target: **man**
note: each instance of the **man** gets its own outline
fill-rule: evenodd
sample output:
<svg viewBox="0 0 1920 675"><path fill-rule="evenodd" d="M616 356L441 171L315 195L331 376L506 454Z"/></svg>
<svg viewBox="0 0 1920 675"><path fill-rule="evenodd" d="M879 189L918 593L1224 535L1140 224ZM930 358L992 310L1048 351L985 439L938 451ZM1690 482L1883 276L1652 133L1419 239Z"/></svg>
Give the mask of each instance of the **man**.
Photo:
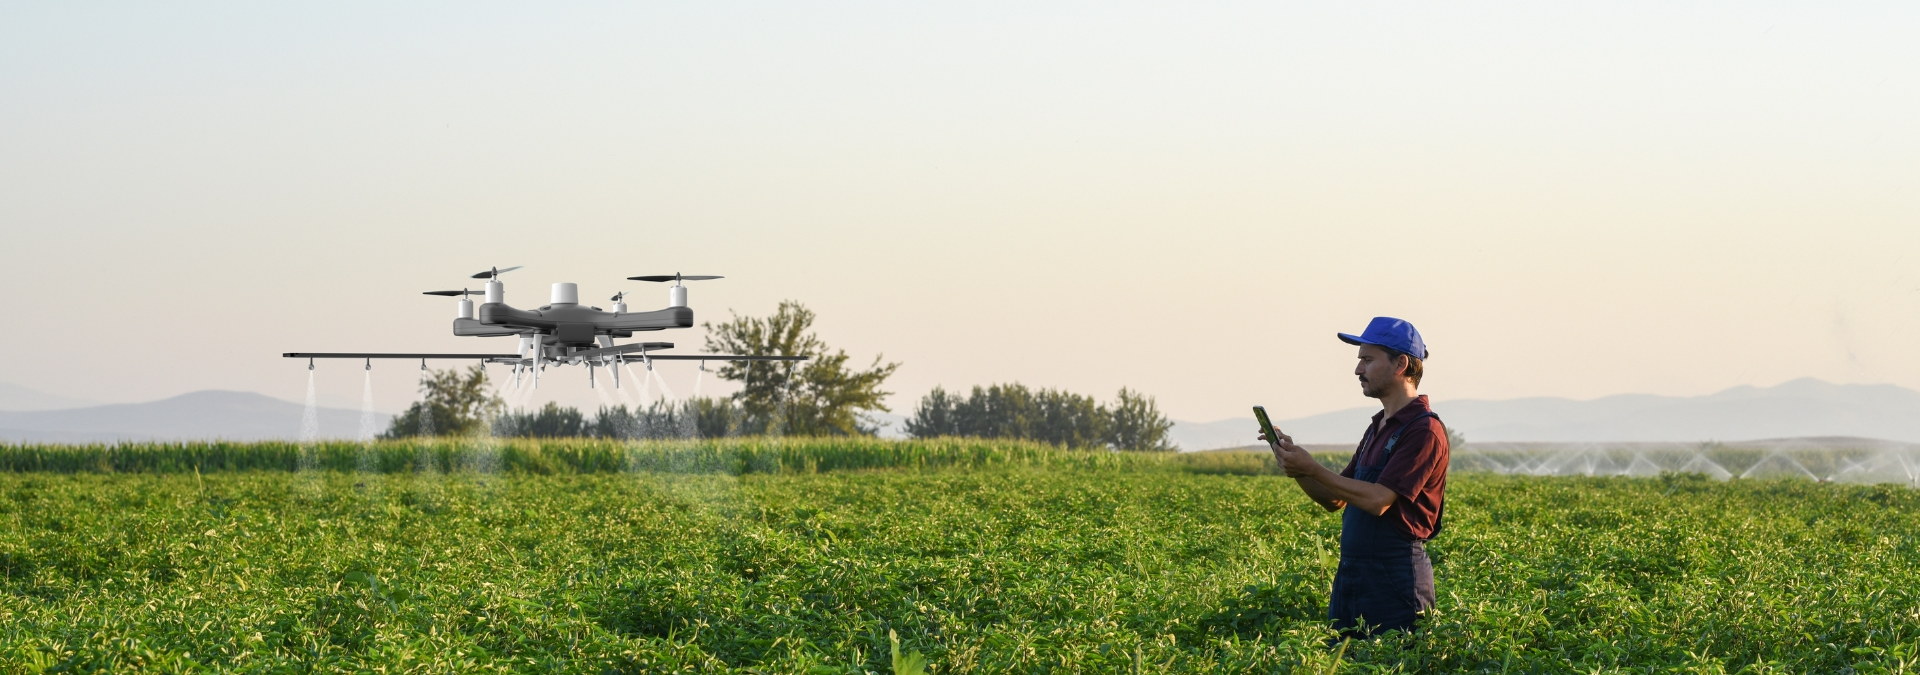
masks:
<svg viewBox="0 0 1920 675"><path fill-rule="evenodd" d="M1435 604L1432 568L1423 543L1441 530L1449 450L1447 435L1440 419L1432 413L1427 397L1416 393L1428 352L1418 331L1410 323L1390 317L1375 317L1361 335L1337 334L1342 341L1358 346L1357 374L1364 395L1380 400L1384 410L1377 413L1350 462L1338 475L1322 466L1280 429L1278 439L1266 439L1282 468L1309 497L1330 511L1344 509L1340 558L1327 611L1335 629L1349 635L1373 636L1388 630L1411 630L1420 614Z"/></svg>

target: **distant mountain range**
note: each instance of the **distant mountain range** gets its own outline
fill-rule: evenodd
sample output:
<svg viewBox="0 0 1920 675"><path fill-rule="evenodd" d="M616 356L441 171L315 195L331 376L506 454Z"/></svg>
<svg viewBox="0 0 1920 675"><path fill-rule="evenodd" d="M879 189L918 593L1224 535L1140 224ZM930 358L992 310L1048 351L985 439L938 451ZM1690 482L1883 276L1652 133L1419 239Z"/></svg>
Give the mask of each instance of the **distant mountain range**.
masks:
<svg viewBox="0 0 1920 675"><path fill-rule="evenodd" d="M109 442L119 440L172 440L217 439L238 440L291 439L299 437L305 406L255 393L230 391L200 391L148 403L101 405L55 410L20 410L0 412L0 442ZM361 412L332 408L316 408L320 438L350 438L359 435ZM375 429L385 431L391 415L374 413Z"/></svg>
<svg viewBox="0 0 1920 675"><path fill-rule="evenodd" d="M1839 385L1803 378L1768 388L1738 387L1699 397L1620 395L1584 401L1560 398L1528 398L1499 401L1437 400L1434 407L1449 426L1475 442L1693 442L1829 436L1860 437L1920 443L1920 392L1892 385ZM102 405L42 394L13 384L0 388L0 441L86 442L124 440L232 439L298 438L304 405L249 392L201 391L147 403ZM1357 408L1279 421L1277 425L1303 443L1350 445L1358 441L1376 407ZM1205 423L1175 421L1171 440L1185 451L1253 445L1256 424L1248 417ZM318 407L320 437L351 438L360 432L360 411ZM881 414L882 436L903 436L903 415ZM385 430L391 415L374 413L376 428Z"/></svg>
<svg viewBox="0 0 1920 675"><path fill-rule="evenodd" d="M1805 377L1767 388L1744 386L1696 397L1620 395L1584 401L1561 398L1528 398L1497 401L1473 400L1436 400L1433 407L1450 428L1465 435L1470 442L1698 442L1826 436L1848 436L1920 443L1920 392L1893 385L1839 385ZM1281 429L1303 443L1356 444L1378 406L1362 407L1276 422ZM1175 443L1188 451L1254 445L1257 425L1250 416L1208 423L1176 422L1173 434Z"/></svg>
<svg viewBox="0 0 1920 675"><path fill-rule="evenodd" d="M34 390L15 384L0 382L0 411L29 411L65 409L96 405L101 404L97 401L64 397Z"/></svg>

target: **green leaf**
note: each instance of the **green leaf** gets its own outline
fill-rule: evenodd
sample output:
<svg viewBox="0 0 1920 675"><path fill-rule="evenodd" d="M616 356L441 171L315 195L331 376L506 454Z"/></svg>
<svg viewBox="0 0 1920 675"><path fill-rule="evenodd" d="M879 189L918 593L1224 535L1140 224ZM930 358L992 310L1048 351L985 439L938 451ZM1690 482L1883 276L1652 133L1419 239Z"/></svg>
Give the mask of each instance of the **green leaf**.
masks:
<svg viewBox="0 0 1920 675"><path fill-rule="evenodd" d="M925 675L928 662L919 651L909 652L903 655L901 649L900 642L896 632L890 629L889 634L892 652L892 672L896 675Z"/></svg>

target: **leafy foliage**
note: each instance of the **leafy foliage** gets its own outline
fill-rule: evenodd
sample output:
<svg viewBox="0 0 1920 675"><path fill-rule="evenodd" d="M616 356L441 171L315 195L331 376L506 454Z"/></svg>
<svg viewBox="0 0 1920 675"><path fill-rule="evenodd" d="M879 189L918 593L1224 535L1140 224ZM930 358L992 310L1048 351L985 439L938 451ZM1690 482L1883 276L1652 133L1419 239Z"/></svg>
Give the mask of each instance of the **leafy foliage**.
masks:
<svg viewBox="0 0 1920 675"><path fill-rule="evenodd" d="M1123 387L1111 409L1090 397L1052 389L1034 390L1017 383L975 387L967 398L954 396L938 386L922 399L905 427L909 434L917 438L948 436L987 438L1010 438L1036 440L1066 447L1108 447L1121 450L1158 451L1173 450L1166 437L1172 425L1158 410L1155 401Z"/></svg>
<svg viewBox="0 0 1920 675"><path fill-rule="evenodd" d="M488 389L488 376L483 366L475 365L464 371L453 369L431 371L421 379L420 387L424 398L391 420L389 429L382 435L388 439L414 436L462 436L485 432L488 418L504 410L504 401Z"/></svg>
<svg viewBox="0 0 1920 675"><path fill-rule="evenodd" d="M764 434L767 430L766 419L754 420L733 398L698 397L676 401L656 401L645 408L628 409L625 405L601 408L590 425L588 436L606 439L648 439L657 440L731 437Z"/></svg>
<svg viewBox="0 0 1920 675"><path fill-rule="evenodd" d="M1168 434L1173 424L1159 411L1153 398L1122 388L1118 393L1114 404L1109 411L1109 423L1105 442L1111 446L1123 450L1171 451L1175 449L1168 441Z"/></svg>
<svg viewBox="0 0 1920 675"><path fill-rule="evenodd" d="M1049 450L1045 456L1105 457L1113 471L1031 468L797 474L644 472L596 474L283 472L0 474L0 672L146 671L155 672L882 672L924 664L930 673L1149 672L1519 672L1911 672L1920 658L1920 490L1793 481L1457 476L1451 483L1448 533L1431 543L1440 600L1423 633L1329 647L1322 613L1338 550L1338 515L1320 513L1282 476L1207 475L1167 470L1170 455ZM841 444L925 448L1013 447L997 441L887 442L842 438L779 441L827 457Z"/></svg>
<svg viewBox="0 0 1920 675"><path fill-rule="evenodd" d="M918 651L910 651L903 654L897 632L890 629L889 636L891 647L891 672L895 675L927 675L927 659Z"/></svg>
<svg viewBox="0 0 1920 675"><path fill-rule="evenodd" d="M371 442L334 441L306 444L283 442L128 443L81 445L0 445L0 471L62 473L196 473L218 471L288 471L329 470L365 473L434 473L472 469L543 474L595 473L634 470L668 470L688 472L785 473L892 468L958 468L1047 467L1086 469L1162 466L1174 461L1185 471L1187 456L1073 451L1028 441L943 439L891 440L868 437L748 437L683 440L630 440L573 438L505 439L485 437L453 439L414 438ZM1259 463L1241 461L1235 468L1263 470Z"/></svg>
<svg viewBox="0 0 1920 675"><path fill-rule="evenodd" d="M879 355L865 371L848 368L849 356L842 350L832 350L810 330L816 315L797 301L783 301L772 316L761 318L737 316L720 325L702 324L709 331L705 348L711 352L761 356L808 356L807 362L728 362L717 371L721 378L742 383L743 389L734 396L744 412L744 426L749 433L778 433L804 435L872 435L876 428L861 413L888 410L882 400L891 393L879 389L900 364L883 362Z"/></svg>
<svg viewBox="0 0 1920 675"><path fill-rule="evenodd" d="M636 407L631 409L624 405L601 407L586 430L586 436L607 439L672 439L696 437L698 404L690 401L678 402L659 400L644 408Z"/></svg>
<svg viewBox="0 0 1920 675"><path fill-rule="evenodd" d="M551 403L534 413L508 413L497 418L493 428L494 435L502 437L546 438L586 438L638 440L713 438L765 434L769 429L768 420L752 418L733 398L701 397L676 401L658 400L645 407L602 406L593 417L587 417L579 409Z"/></svg>
<svg viewBox="0 0 1920 675"><path fill-rule="evenodd" d="M539 438L574 438L587 436L591 428L580 411L572 406L563 407L551 401L535 412L516 411L497 416L493 426L493 434L497 436Z"/></svg>

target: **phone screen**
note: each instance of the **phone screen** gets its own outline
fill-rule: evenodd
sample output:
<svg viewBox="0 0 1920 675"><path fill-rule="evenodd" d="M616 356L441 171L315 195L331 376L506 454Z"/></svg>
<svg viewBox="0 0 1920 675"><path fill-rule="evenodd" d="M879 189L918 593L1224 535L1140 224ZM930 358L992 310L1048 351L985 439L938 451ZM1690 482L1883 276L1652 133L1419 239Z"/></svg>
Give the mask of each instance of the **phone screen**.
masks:
<svg viewBox="0 0 1920 675"><path fill-rule="evenodd" d="M1266 436L1269 442L1277 442L1279 436L1272 424L1263 406L1254 406L1253 410L1259 423L1261 430Z"/></svg>

